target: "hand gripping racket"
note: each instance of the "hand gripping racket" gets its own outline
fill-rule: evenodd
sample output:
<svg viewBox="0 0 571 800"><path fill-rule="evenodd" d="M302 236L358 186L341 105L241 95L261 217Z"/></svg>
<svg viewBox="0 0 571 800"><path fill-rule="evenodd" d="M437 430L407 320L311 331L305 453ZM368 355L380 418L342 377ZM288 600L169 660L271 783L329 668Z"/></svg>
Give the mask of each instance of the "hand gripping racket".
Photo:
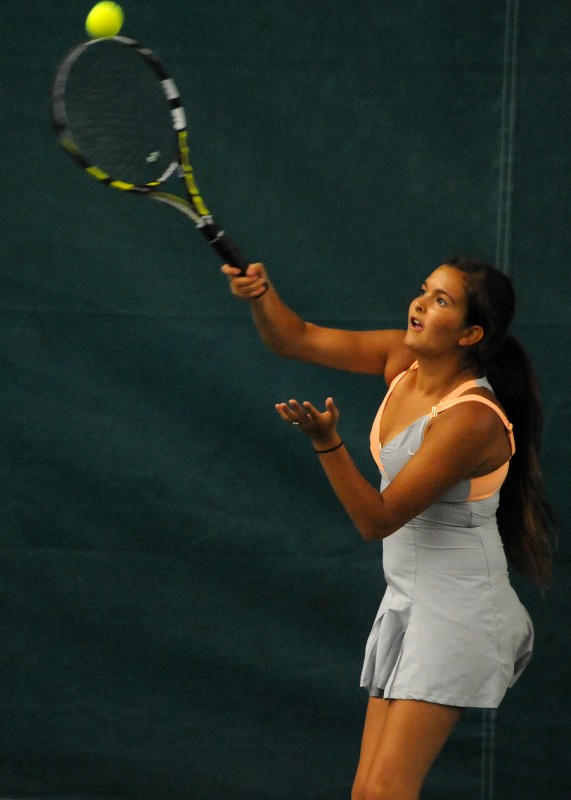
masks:
<svg viewBox="0 0 571 800"><path fill-rule="evenodd" d="M52 93L52 116L54 128L60 143L77 164L101 183L123 191L146 196L175 208L189 217L222 259L245 272L248 263L211 215L198 189L189 157L188 136L185 112L176 86L154 53L136 41L122 36L88 40L77 46L66 55L56 73ZM176 173L182 180L184 197L162 190L164 183Z"/></svg>

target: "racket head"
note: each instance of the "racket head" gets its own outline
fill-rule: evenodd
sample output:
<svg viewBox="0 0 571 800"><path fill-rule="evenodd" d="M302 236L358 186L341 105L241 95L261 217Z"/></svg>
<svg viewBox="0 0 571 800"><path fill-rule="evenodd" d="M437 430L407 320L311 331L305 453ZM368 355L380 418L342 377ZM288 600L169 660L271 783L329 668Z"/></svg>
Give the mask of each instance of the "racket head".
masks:
<svg viewBox="0 0 571 800"><path fill-rule="evenodd" d="M119 189L144 193L153 191L167 180L179 166L179 137L186 128L186 119L176 85L161 65L156 55L133 39L118 36L91 40L77 46L66 55L57 70L52 89L52 119L55 132L61 144L80 166L100 181Z"/></svg>
<svg viewBox="0 0 571 800"><path fill-rule="evenodd" d="M191 219L213 248L226 261L245 271L248 263L211 215L197 187L189 157L185 114L176 85L153 52L135 40L121 36L89 40L77 46L66 55L57 70L52 89L52 119L55 132L61 144L78 165L102 183L124 191L139 193L175 208ZM162 186L176 170L184 183L186 199L162 190Z"/></svg>

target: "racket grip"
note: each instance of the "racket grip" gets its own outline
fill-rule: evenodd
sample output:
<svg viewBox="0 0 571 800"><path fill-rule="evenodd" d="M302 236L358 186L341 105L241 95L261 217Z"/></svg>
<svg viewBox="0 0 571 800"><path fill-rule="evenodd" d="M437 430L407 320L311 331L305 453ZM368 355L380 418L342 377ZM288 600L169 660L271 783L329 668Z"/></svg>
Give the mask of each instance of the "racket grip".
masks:
<svg viewBox="0 0 571 800"><path fill-rule="evenodd" d="M233 242L214 220L210 217L202 220L197 226L209 243L221 258L227 263L240 269L242 274L245 274L249 263L244 257Z"/></svg>

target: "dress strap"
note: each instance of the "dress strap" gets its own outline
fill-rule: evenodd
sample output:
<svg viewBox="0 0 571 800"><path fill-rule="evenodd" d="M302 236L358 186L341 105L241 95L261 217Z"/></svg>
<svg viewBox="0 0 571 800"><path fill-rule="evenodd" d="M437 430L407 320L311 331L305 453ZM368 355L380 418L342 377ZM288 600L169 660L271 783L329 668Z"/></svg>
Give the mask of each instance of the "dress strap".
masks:
<svg viewBox="0 0 571 800"><path fill-rule="evenodd" d="M513 432L513 424L510 423L503 411L494 403L488 399L479 395L471 394L466 394L459 397L457 395L458 390L455 390L437 405L432 408L432 417L436 417L441 412L455 405L465 402L479 402L491 408L501 419L507 431L511 449L512 457L515 452L515 442ZM466 388L466 383L458 389ZM476 386L476 382L469 382Z"/></svg>
<svg viewBox="0 0 571 800"><path fill-rule="evenodd" d="M472 379L466 381L448 394L441 400L439 402L436 408L440 409L444 407L450 407L447 405L453 401L469 389L480 388L476 380Z"/></svg>

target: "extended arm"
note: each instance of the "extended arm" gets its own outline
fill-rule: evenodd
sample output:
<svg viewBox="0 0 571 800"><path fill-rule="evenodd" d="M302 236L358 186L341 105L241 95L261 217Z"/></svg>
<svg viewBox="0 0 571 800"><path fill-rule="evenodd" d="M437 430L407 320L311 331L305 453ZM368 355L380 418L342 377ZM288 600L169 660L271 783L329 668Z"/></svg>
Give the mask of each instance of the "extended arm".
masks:
<svg viewBox="0 0 571 800"><path fill-rule="evenodd" d="M274 352L281 357L306 361L348 371L384 375L389 382L399 372L407 368L413 362L413 354L403 345L404 331L394 330L350 331L324 327L307 322L285 304L269 280L263 264L251 264L244 276L239 275L239 270L226 265L221 270L229 277L232 292L237 296L249 300L253 319L262 341Z"/></svg>

